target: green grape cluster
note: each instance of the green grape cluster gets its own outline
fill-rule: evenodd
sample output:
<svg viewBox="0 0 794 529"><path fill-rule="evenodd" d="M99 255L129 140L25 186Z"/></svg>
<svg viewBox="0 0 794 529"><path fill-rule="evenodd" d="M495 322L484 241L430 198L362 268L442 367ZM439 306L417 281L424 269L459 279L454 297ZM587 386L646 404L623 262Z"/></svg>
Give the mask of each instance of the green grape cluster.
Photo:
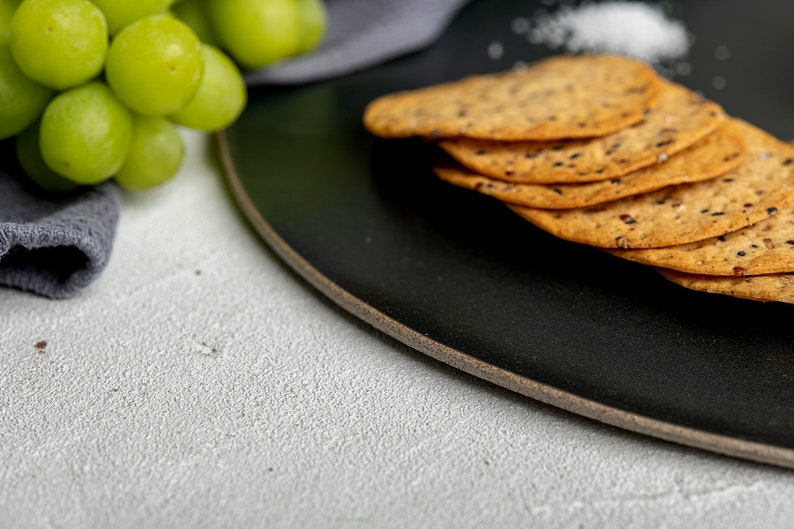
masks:
<svg viewBox="0 0 794 529"><path fill-rule="evenodd" d="M213 133L232 124L248 102L242 70L262 67L313 50L322 39L327 23L323 0L0 0L0 140L15 137L17 158L27 175L40 186L51 191L64 191L113 179L127 189L147 189L169 180L181 166L185 150L179 126Z"/></svg>

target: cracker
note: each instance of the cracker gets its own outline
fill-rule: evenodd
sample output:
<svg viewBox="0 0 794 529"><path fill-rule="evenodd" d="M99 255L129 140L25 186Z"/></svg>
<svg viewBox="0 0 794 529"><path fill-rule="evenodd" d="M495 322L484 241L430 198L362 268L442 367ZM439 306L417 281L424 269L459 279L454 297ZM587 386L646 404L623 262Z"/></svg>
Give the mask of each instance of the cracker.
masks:
<svg viewBox="0 0 794 529"><path fill-rule="evenodd" d="M671 270L659 269L658 271L667 279L688 289L752 300L781 302L790 304L794 303L794 274L775 274L745 277L728 277L688 274Z"/></svg>
<svg viewBox="0 0 794 529"><path fill-rule="evenodd" d="M625 259L644 264L671 269L692 274L724 276L744 276L783 273L794 273L794 208L790 205L774 215L745 228L721 236L687 244L655 249L619 250L609 250L612 254ZM794 156L790 159L794 164Z"/></svg>
<svg viewBox="0 0 794 529"><path fill-rule="evenodd" d="M564 210L549 210L511 206L518 214L543 229L564 239L606 248L653 248L683 244L722 235L762 220L782 209L794 198L794 164L788 162L794 153L791 147L746 122L735 120L745 138L746 152L741 164L721 177L707 181L674 186L650 193L622 199L597 206Z"/></svg>
<svg viewBox="0 0 794 529"><path fill-rule="evenodd" d="M653 191L672 185L705 180L719 176L734 168L741 162L744 149L743 135L737 126L732 121L727 121L713 133L662 163L653 165L611 180L578 184L524 184L510 183L477 174L450 160L440 162L433 169L441 179L458 186L471 189L509 203L529 207L548 209L562 209L586 207L630 196Z"/></svg>
<svg viewBox="0 0 794 529"><path fill-rule="evenodd" d="M703 98L680 85L664 81L658 101L642 120L628 128L595 139L552 142L503 142L460 138L441 141L440 146L462 164L478 173L514 183L576 183L609 180L664 160L711 133L723 122L725 115L720 105Z"/></svg>
<svg viewBox="0 0 794 529"><path fill-rule="evenodd" d="M545 140L590 137L612 133L641 120L645 110L653 104L660 92L661 80L649 66L636 60L612 55L560 55L524 67L496 74L474 76L434 86L382 96L369 104L365 110L363 121L367 129L375 135L388 138L420 136L436 138L464 137L504 140Z"/></svg>

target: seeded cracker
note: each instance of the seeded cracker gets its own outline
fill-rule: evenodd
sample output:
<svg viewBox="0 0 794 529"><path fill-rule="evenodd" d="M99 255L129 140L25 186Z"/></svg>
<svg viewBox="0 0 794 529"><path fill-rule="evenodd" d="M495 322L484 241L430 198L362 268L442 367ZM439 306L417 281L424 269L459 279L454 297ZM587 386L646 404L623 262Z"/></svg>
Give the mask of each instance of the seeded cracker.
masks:
<svg viewBox="0 0 794 529"><path fill-rule="evenodd" d="M444 84L383 96L370 103L365 110L363 121L367 129L375 135L388 138L419 136L435 138L465 137L514 141L519 140L548 140L589 137L609 134L641 120L646 109L653 105L661 90L661 80L650 67L636 60L610 55L564 56L549 58L526 67L496 74L475 76Z"/></svg>
<svg viewBox="0 0 794 529"><path fill-rule="evenodd" d="M772 215L752 225L731 233L697 242L664 248L631 250L610 250L613 255L644 264L676 270L692 274L727 276L737 276L785 273L794 273L794 205L790 204ZM777 158L777 162L784 166L794 165L794 148L787 158Z"/></svg>
<svg viewBox="0 0 794 529"><path fill-rule="evenodd" d="M608 180L664 160L714 131L724 120L724 112L718 104L704 99L680 85L663 80L659 100L643 119L630 127L599 138L574 141L544 142L502 142L461 138L442 141L440 146L462 164L475 172L514 183L577 183Z"/></svg>
<svg viewBox="0 0 794 529"><path fill-rule="evenodd" d="M711 293L728 295L734 297L759 301L772 301L794 304L794 274L777 274L743 277L738 278L689 274L670 270L659 269L658 271L667 279L679 285L693 290Z"/></svg>
<svg viewBox="0 0 794 529"><path fill-rule="evenodd" d="M721 235L737 230L775 214L794 199L794 164L781 163L791 156L791 147L746 122L735 120L744 135L746 152L741 164L722 177L708 181L675 186L647 194L630 197L593 207L564 210L548 210L510 206L521 216L545 230L564 239L606 248L654 248L683 244Z"/></svg>
<svg viewBox="0 0 794 529"><path fill-rule="evenodd" d="M515 184L489 178L473 172L452 161L440 162L433 169L441 179L458 186L471 189L509 203L529 207L548 209L562 209L586 207L660 189L671 185L705 180L719 176L734 168L741 162L744 149L743 137L737 125L727 120L723 126L713 133L662 163L653 165L611 180L578 184Z"/></svg>

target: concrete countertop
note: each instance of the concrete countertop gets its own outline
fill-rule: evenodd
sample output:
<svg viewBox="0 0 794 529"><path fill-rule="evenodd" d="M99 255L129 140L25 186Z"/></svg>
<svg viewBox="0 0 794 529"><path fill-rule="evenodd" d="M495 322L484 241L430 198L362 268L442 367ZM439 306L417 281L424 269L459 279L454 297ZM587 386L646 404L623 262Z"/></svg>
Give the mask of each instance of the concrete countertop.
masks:
<svg viewBox="0 0 794 529"><path fill-rule="evenodd" d="M443 365L375 331L327 301L278 260L255 235L232 203L204 135L186 132L189 157L177 178L159 189L125 197L113 255L103 277L73 300L55 301L0 288L0 528L60 528L449 527L593 527L790 527L794 514L794 476L791 471L715 455L618 430L530 400Z"/></svg>

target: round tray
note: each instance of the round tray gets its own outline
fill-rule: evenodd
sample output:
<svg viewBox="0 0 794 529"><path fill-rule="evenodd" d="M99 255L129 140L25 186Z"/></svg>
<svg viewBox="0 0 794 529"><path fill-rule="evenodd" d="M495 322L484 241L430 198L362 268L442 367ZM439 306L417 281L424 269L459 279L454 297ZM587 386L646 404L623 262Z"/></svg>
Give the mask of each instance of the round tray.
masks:
<svg viewBox="0 0 794 529"><path fill-rule="evenodd" d="M252 89L249 107L234 126L218 137L231 194L255 229L289 265L332 300L384 332L437 359L525 395L619 427L726 454L794 468L794 306L766 304L689 291L668 282L648 268L611 257L598 250L555 239L529 225L495 200L439 182L430 170L436 147L415 140L383 141L367 135L360 123L363 107L379 94L507 68L518 60L531 61L553 53L510 31L511 22L543 6L524 1L482 0L465 7L441 40L430 49L344 78L300 87ZM786 25L794 21L777 15L788 3L731 1L716 7L710 2L667 3L698 38L690 54L691 75L675 79L723 105L727 111L784 138L794 137L794 51ZM486 51L493 40L502 43L505 55L493 60Z"/></svg>

